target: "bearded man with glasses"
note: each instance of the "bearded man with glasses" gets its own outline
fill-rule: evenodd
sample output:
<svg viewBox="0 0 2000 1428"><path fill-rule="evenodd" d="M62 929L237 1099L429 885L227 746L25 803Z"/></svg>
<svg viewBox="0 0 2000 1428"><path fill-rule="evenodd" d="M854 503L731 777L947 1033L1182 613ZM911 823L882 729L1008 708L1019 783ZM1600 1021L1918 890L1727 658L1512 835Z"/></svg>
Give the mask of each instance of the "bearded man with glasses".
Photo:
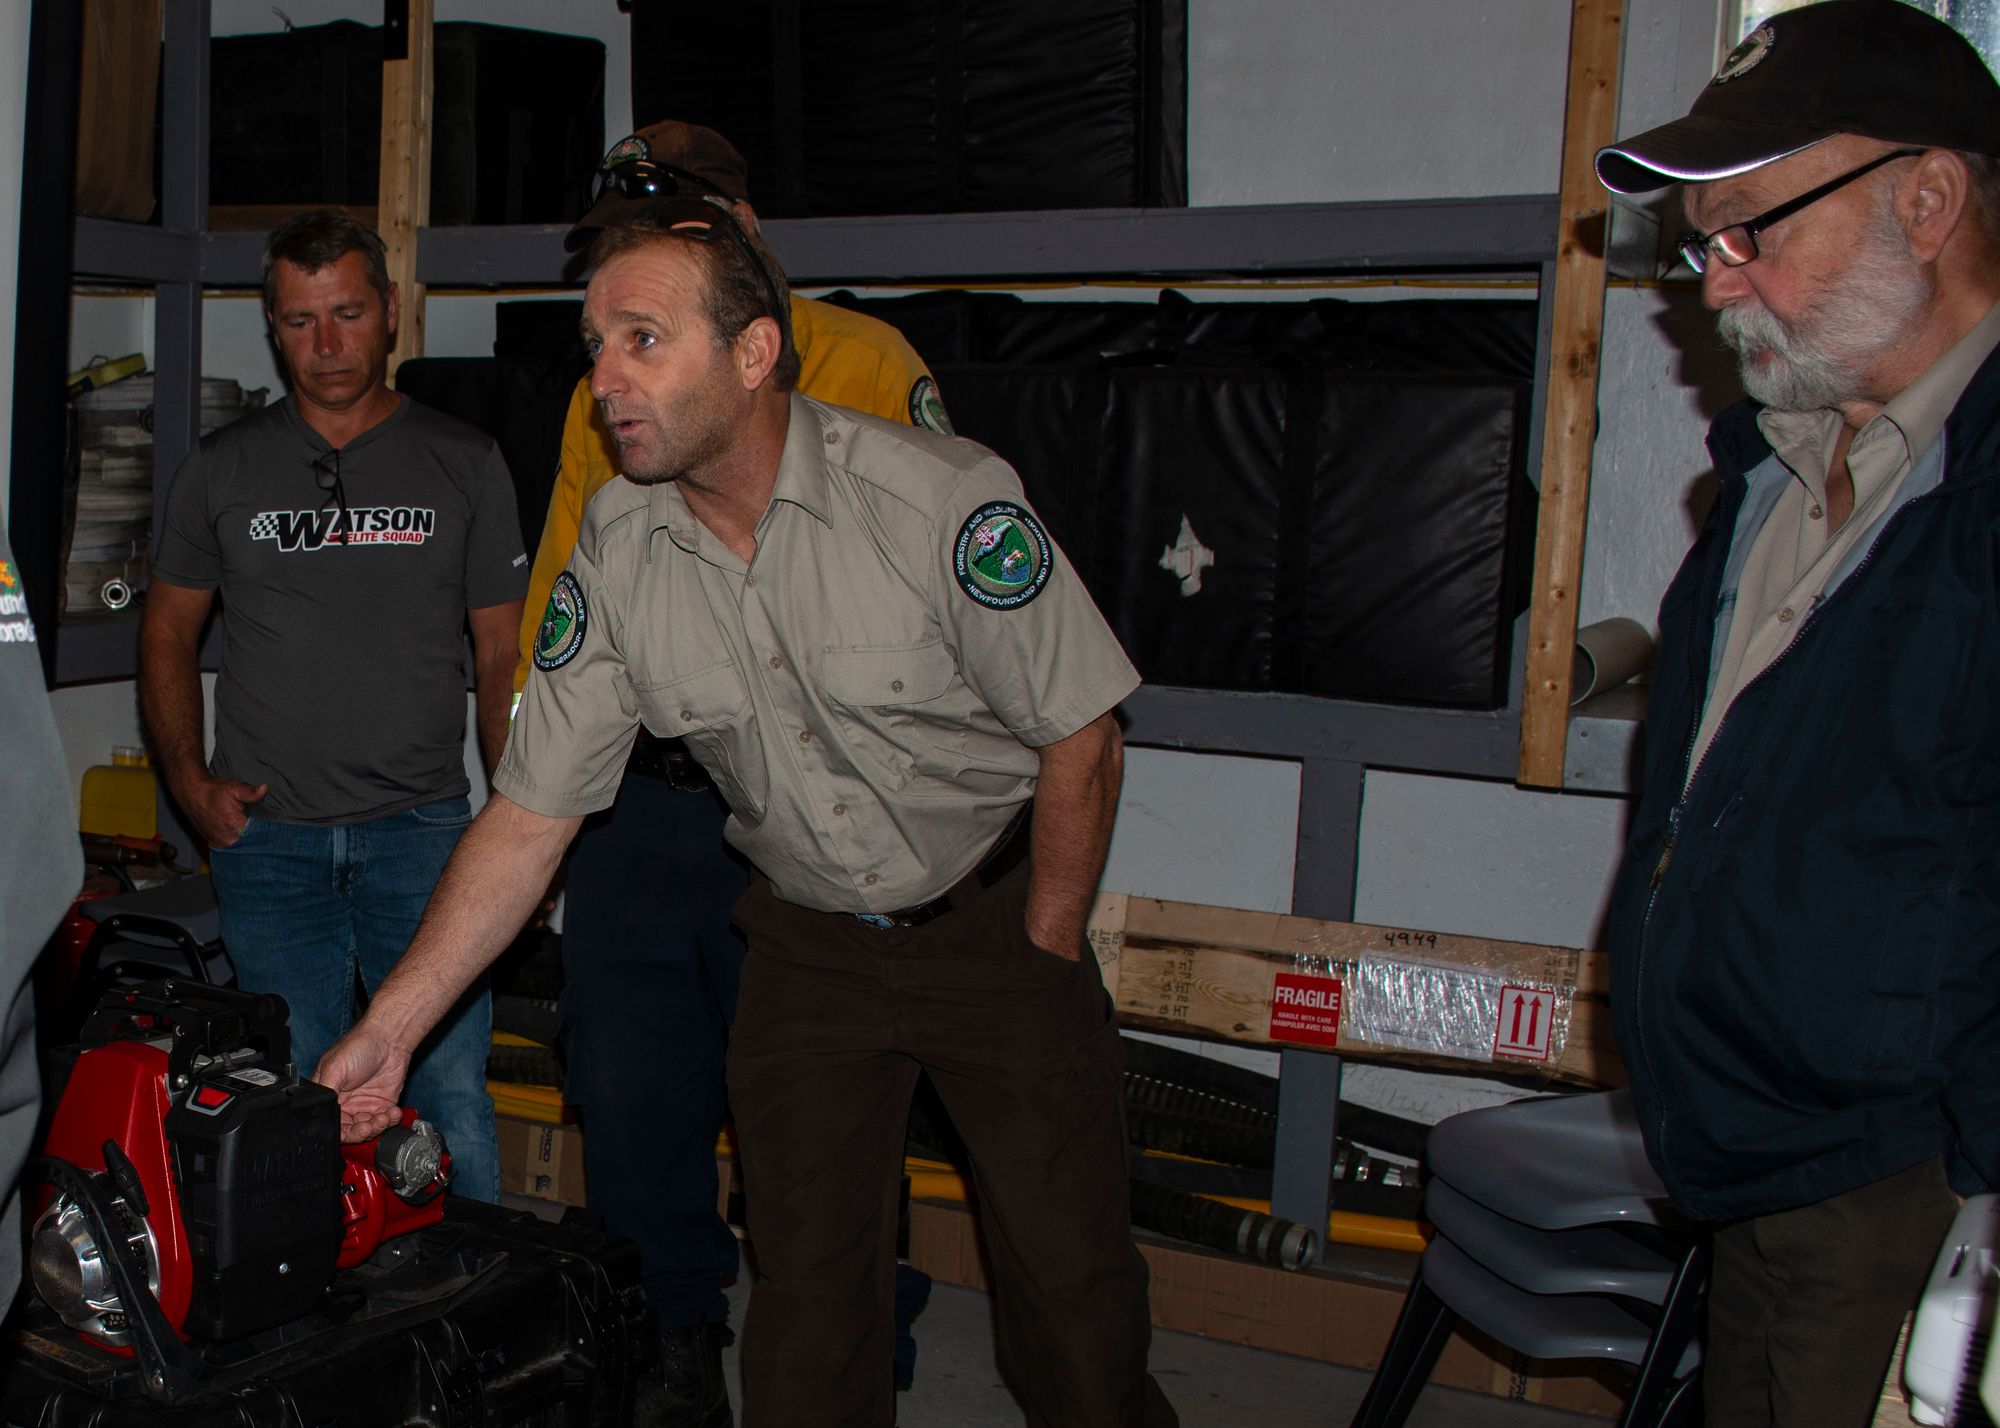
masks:
<svg viewBox="0 0 2000 1428"><path fill-rule="evenodd" d="M290 384L286 398L204 438L173 476L139 638L141 712L158 767L190 827L207 843L223 937L242 986L287 999L295 1059L306 1068L352 1024L356 982L372 993L408 943L446 860L471 815L464 754L467 630L472 638L478 747L490 773L505 743L514 640L528 573L511 476L493 440L472 427L399 396L386 382L399 308L379 235L342 212L322 208L290 220L270 235L264 261L266 317ZM484 1073L492 1029L484 986L468 990L422 1050L410 1088L413 1106L443 1132L453 1158L453 1192L493 1202L500 1196L495 1125ZM200 637L219 594L223 605L213 756L205 749Z"/></svg>
<svg viewBox="0 0 2000 1428"><path fill-rule="evenodd" d="M1682 1211L1716 1227L1704 1388L1710 1428L1771 1424L1837 1428L1871 1422L1896 1337L1963 1194L2000 1189L2000 577L2000 89L1976 52L1948 26L1894 0L1832 0L1774 16L1734 49L1685 118L1600 151L1596 171L1613 192L1644 193L1678 181L1689 230L1680 243L1752 399L1721 414L1709 433L1721 496L1660 607L1661 653L1651 692L1642 791L1608 919L1616 1029L1652 1160Z"/></svg>

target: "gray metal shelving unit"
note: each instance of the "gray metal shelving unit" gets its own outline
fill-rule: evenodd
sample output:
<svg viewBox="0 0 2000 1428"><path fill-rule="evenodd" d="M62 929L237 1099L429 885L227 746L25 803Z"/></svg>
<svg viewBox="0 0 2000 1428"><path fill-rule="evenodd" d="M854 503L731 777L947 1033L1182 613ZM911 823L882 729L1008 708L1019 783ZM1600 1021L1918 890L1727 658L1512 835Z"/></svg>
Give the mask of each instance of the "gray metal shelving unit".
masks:
<svg viewBox="0 0 2000 1428"><path fill-rule="evenodd" d="M1539 471L1558 211L1553 195L1489 199L770 221L765 232L800 286L862 282L893 286L951 281L1352 275L1356 273L1522 275L1539 280L1541 321L1527 469ZM1517 766L1524 618L1512 641L1513 692L1506 709L1474 712L1400 708L1297 696L1146 687L1125 704L1130 743L1179 749L1288 758L1303 765L1293 910L1313 917L1351 919L1363 781L1371 767L1510 781ZM209 0L168 0L163 98L163 224L157 228L82 218L75 225L74 269L81 278L152 285L157 295L157 469L171 472L197 432L203 288L253 286L260 281L261 235L205 232ZM1283 1051L1280 1132L1273 1200L1277 1214L1324 1227L1340 1063L1332 1054ZM430 228L419 234L418 277L432 287L500 287L562 283L568 263L560 227ZM1630 753L1631 719L1579 719L1571 731L1570 788L1623 790ZM132 623L99 620L59 631L58 681L116 677L132 673Z"/></svg>

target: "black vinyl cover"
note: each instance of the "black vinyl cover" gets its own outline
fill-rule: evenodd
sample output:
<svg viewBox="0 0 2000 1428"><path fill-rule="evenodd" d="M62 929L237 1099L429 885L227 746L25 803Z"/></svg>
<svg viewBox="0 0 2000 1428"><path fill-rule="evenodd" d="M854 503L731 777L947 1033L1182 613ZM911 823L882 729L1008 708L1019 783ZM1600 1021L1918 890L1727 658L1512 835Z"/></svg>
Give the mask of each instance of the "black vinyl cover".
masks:
<svg viewBox="0 0 2000 1428"><path fill-rule="evenodd" d="M560 458L563 424L576 382L589 368L580 355L499 358L416 358L399 365L395 385L401 393L480 428L497 441L513 479L525 548L532 561L544 524Z"/></svg>
<svg viewBox="0 0 2000 1428"><path fill-rule="evenodd" d="M429 222L435 225L569 223L586 208L593 171L603 152L604 46L597 40L496 25L454 22L433 27L433 149ZM376 27L340 21L273 33L226 36L213 39L210 93L210 202L217 205L376 205L378 198L383 33Z"/></svg>
<svg viewBox="0 0 2000 1428"><path fill-rule="evenodd" d="M634 128L671 118L707 125L730 137L748 161L753 201L768 216L1179 206L1186 204L1187 0L744 0L720 6L688 0L632 0Z"/></svg>
<svg viewBox="0 0 2000 1428"><path fill-rule="evenodd" d="M1098 497L1103 415L1108 395L1108 373L1096 367L1042 369L999 365L958 365L933 368L942 389L950 392L948 407L955 432L999 451L1004 448L1023 479L1028 499L1090 589L1099 589Z"/></svg>
<svg viewBox="0 0 2000 1428"><path fill-rule="evenodd" d="M1027 493L1148 681L1197 687L1298 692L1387 703L1480 708L1505 703L1512 632L1531 564L1534 498L1524 472L1536 309L1522 301L1427 300L1200 303L1170 291L1155 302L1035 302L1004 294L937 292L867 301L842 292L829 299L892 323L928 358L958 433L987 445L1014 464ZM499 332L508 351L553 350L573 340L574 309L565 303L503 304ZM528 395L515 389L485 403L441 404L496 432L523 419ZM523 484L524 525L531 542L541 529ZM566 388L552 401L557 438Z"/></svg>

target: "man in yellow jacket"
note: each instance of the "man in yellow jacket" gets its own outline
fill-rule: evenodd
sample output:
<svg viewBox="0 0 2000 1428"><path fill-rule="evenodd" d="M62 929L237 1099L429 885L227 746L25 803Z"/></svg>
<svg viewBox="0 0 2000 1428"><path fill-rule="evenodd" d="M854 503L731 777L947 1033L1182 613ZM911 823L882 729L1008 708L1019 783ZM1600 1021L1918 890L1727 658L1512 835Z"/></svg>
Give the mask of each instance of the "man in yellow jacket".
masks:
<svg viewBox="0 0 2000 1428"><path fill-rule="evenodd" d="M729 1335L722 1281L737 1271L737 1243L716 1211L715 1139L724 1117L724 1045L745 946L730 925L731 905L748 884L748 870L723 844L726 806L678 741L655 740L642 730L613 808L586 821L571 853L564 910L561 1021L568 1099L584 1116L589 1200L613 1229L638 1243L648 1299L661 1317L665 1377L653 1424L706 1428L731 1422L719 1354ZM855 312L792 295L789 312L801 366L798 390L823 401L950 433L935 383L918 355L893 327ZM568 237L573 250L609 224L641 218L649 205L682 194L721 194L746 230L755 233L744 160L713 130L672 121L649 127L613 146L600 166L593 205ZM614 448L586 378L575 389L565 422L559 468L526 599L515 688L521 689L556 578L571 559L586 503L619 473Z"/></svg>

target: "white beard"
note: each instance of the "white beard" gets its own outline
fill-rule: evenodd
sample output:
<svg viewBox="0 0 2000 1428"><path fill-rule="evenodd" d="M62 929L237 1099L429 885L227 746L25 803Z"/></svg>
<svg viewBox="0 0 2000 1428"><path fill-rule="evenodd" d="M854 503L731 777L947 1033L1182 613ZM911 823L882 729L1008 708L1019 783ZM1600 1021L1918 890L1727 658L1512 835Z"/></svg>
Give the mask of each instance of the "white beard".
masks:
<svg viewBox="0 0 2000 1428"><path fill-rule="evenodd" d="M1744 390L1768 407L1782 411L1815 411L1863 396L1865 375L1882 354L1895 346L1912 330L1932 296L1930 284L1912 258L1891 213L1884 212L1864 235L1846 272L1827 284L1791 319L1781 319L1753 300L1727 307L1717 315L1718 332L1737 355Z"/></svg>

